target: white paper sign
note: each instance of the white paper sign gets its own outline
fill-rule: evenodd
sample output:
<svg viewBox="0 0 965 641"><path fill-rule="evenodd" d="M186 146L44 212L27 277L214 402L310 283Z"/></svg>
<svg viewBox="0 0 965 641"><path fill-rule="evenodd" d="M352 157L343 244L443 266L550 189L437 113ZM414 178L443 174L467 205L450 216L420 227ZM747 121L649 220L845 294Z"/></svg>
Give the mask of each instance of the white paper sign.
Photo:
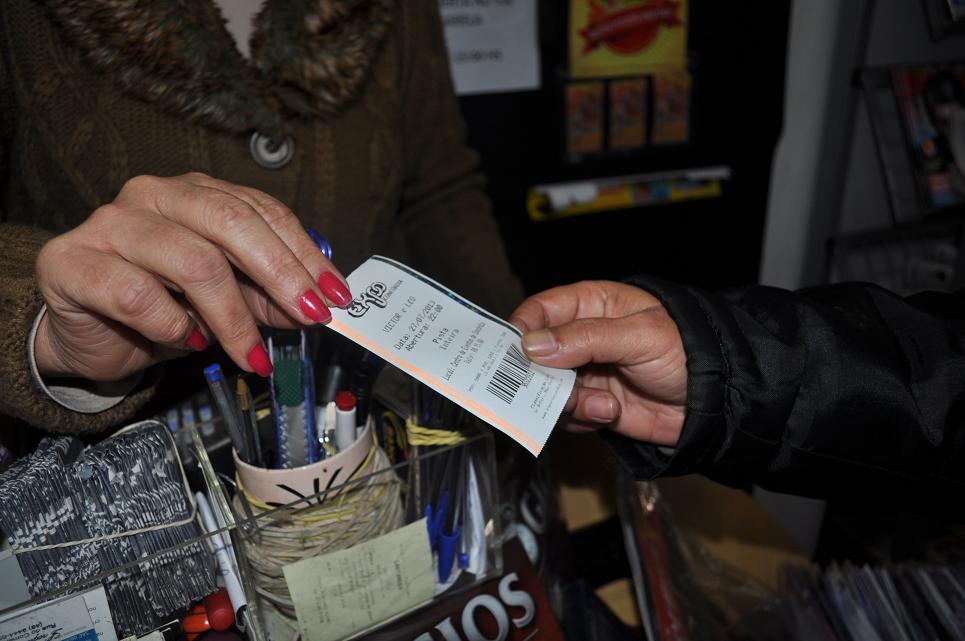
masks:
<svg viewBox="0 0 965 641"><path fill-rule="evenodd" d="M508 92L539 89L540 84L540 70L537 26L536 21L536 0L439 0L456 92L461 95L480 93Z"/></svg>
<svg viewBox="0 0 965 641"><path fill-rule="evenodd" d="M103 586L98 586L83 593L65 596L52 601L19 609L0 617L0 641L117 641L113 620Z"/></svg>
<svg viewBox="0 0 965 641"><path fill-rule="evenodd" d="M374 255L349 275L347 280L355 298L347 309L332 308L333 319L328 326L394 365L513 438L535 456L539 454L560 415L575 381L574 370L549 368L532 363L522 353L520 333L516 328L483 310L431 279L391 259Z"/></svg>

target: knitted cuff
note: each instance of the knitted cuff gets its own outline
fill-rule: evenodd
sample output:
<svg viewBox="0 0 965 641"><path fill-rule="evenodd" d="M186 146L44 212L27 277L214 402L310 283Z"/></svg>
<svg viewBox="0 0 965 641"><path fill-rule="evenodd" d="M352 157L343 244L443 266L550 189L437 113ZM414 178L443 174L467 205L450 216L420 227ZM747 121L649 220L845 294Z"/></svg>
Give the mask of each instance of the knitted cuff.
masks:
<svg viewBox="0 0 965 641"><path fill-rule="evenodd" d="M142 371L118 381L110 382L100 382L77 378L61 378L45 381L40 374L36 364L35 349L36 334L41 321L47 310L44 304L37 316L27 340L29 364L35 385L50 398L68 410L86 414L92 414L105 411L121 403L138 385L144 377Z"/></svg>
<svg viewBox="0 0 965 641"><path fill-rule="evenodd" d="M5 224L0 226L0 241L4 248L0 261L0 313L5 322L0 326L0 404L0 415L19 420L47 431L67 433L89 433L98 432L128 420L153 394L153 387L146 382L116 405L106 410L91 414L75 411L53 400L37 382L31 367L31 355L32 341L28 339L44 303L36 284L34 266L41 247L51 235L32 227Z"/></svg>

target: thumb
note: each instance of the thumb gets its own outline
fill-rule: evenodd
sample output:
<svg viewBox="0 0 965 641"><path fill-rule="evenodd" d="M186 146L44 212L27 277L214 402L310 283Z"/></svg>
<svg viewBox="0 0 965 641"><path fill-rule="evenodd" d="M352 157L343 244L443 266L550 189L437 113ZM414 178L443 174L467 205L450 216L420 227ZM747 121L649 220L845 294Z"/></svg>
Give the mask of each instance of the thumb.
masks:
<svg viewBox="0 0 965 641"><path fill-rule="evenodd" d="M668 330L668 322L672 328L673 322L662 308L653 308L627 316L612 318L583 318L549 328L529 332L523 335L522 345L527 356L535 362L546 366L560 368L577 368L592 363L630 365L646 362L657 358L666 353L670 347L674 332Z"/></svg>

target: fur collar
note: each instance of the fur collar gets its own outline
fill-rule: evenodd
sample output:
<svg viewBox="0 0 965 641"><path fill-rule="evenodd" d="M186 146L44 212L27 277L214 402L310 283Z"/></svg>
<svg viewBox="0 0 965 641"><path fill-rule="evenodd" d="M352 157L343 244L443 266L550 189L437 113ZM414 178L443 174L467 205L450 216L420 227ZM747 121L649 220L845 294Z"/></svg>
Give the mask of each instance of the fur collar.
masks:
<svg viewBox="0 0 965 641"><path fill-rule="evenodd" d="M250 62L239 53L218 8L211 0L44 0L49 14L98 72L114 76L124 89L183 118L233 132L249 131L278 132L284 116L331 117L339 112L358 95L395 15L395 0L268 0L255 19Z"/></svg>

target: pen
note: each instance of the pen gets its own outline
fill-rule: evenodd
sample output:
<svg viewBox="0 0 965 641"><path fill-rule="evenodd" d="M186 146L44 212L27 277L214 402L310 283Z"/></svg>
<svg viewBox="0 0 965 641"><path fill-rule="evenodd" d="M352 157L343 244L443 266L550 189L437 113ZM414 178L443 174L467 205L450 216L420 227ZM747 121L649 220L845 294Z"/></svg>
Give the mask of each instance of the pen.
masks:
<svg viewBox="0 0 965 641"><path fill-rule="evenodd" d="M241 622L247 605L246 597L235 569L235 562L229 549L227 541L228 532L217 532L220 528L205 494L196 491L195 498L203 528L210 538L225 587L234 612L236 622Z"/></svg>
<svg viewBox="0 0 965 641"><path fill-rule="evenodd" d="M304 428L308 462L313 463L325 458L327 455L318 437L318 425L316 421L315 404L315 391L314 368L312 362L303 356L302 365L302 380L304 400L303 410L304 416Z"/></svg>
<svg viewBox="0 0 965 641"><path fill-rule="evenodd" d="M332 249L330 244L327 239L312 228L304 228L307 234L318 247L321 252L330 260L332 259Z"/></svg>
<svg viewBox="0 0 965 641"><path fill-rule="evenodd" d="M415 424L421 425L421 413L422 409L421 396L421 385L417 379L413 378L411 380L411 405L412 419Z"/></svg>
<svg viewBox="0 0 965 641"><path fill-rule="evenodd" d="M345 388L346 372L340 361L340 355L338 350L334 350L328 363L325 370L325 378L324 382L321 386L321 392L319 402L324 405L335 400L338 392Z"/></svg>
<svg viewBox="0 0 965 641"><path fill-rule="evenodd" d="M278 446L277 468L293 468L320 461L320 446L315 422L313 374L307 348L307 338L304 331L292 332L274 332L269 338L269 351L273 367L271 383L276 439Z"/></svg>
<svg viewBox="0 0 965 641"><path fill-rule="evenodd" d="M464 446L459 453L460 462L456 469L458 498L457 509L453 524L454 530L458 532L458 537L456 561L459 568L465 570L469 565L469 558L467 546L466 517L469 506L467 470L471 463L469 454Z"/></svg>
<svg viewBox="0 0 965 641"><path fill-rule="evenodd" d="M420 425L426 427L436 427L431 421L433 408L435 403L435 394L429 387L420 388L422 399L422 412Z"/></svg>
<svg viewBox="0 0 965 641"><path fill-rule="evenodd" d="M236 390L243 425L247 445L252 458L249 462L259 467L265 467L261 447L254 402L249 388L244 378L239 375Z"/></svg>
<svg viewBox="0 0 965 641"><path fill-rule="evenodd" d="M367 421L369 412L369 399L374 381L385 364L383 360L371 352L366 350L351 370L349 390L357 397L357 415L356 422L360 425L365 425Z"/></svg>
<svg viewBox="0 0 965 641"><path fill-rule="evenodd" d="M339 452L344 451L349 448L356 439L356 397L351 391L343 390L338 393L335 400L336 408L336 419L335 436L336 446Z"/></svg>
<svg viewBox="0 0 965 641"><path fill-rule="evenodd" d="M349 389L356 399L356 424L365 425L368 415L368 401L372 383L369 370L363 356L363 358L351 369Z"/></svg>
<svg viewBox="0 0 965 641"><path fill-rule="evenodd" d="M215 363L208 366L204 369L204 373L216 405L217 404L231 441L240 458L246 462L250 460L240 422L240 414L235 403L231 401L228 385L219 364Z"/></svg>

